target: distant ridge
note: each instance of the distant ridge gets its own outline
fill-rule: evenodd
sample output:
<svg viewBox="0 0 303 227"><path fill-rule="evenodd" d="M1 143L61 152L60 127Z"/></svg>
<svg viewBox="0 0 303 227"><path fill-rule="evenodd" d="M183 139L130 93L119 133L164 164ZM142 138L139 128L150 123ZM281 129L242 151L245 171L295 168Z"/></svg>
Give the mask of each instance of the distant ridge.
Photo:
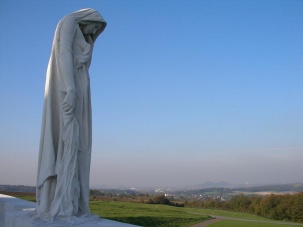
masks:
<svg viewBox="0 0 303 227"><path fill-rule="evenodd" d="M221 187L229 187L233 186L233 185L229 183L224 181L216 182L206 181L208 182L205 182L201 184L196 185L195 187L200 188L206 188Z"/></svg>
<svg viewBox="0 0 303 227"><path fill-rule="evenodd" d="M18 185L0 185L0 191L7 192L26 192L35 193L36 191L36 187L32 186Z"/></svg>

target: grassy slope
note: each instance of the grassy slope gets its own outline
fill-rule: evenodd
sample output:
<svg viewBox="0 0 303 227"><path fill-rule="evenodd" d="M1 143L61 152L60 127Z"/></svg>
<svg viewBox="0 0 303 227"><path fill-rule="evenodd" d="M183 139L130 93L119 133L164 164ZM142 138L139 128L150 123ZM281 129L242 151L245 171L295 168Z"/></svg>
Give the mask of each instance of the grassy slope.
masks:
<svg viewBox="0 0 303 227"><path fill-rule="evenodd" d="M271 220L259 216L245 213L235 212L226 211L220 210L207 209L189 208L184 208L189 212L205 215L218 216L233 218L238 218L250 220L267 220L265 221Z"/></svg>
<svg viewBox="0 0 303 227"><path fill-rule="evenodd" d="M182 226L186 227L203 221L209 219L209 217L205 215L201 215L191 214L187 212L184 208L181 208L163 205L155 205L138 203L122 202L117 202L113 201L109 202L99 201L91 201L91 212L97 214L101 217L118 221L143 226L149 226L153 227L158 226L172 226L176 227L178 226Z"/></svg>
<svg viewBox="0 0 303 227"><path fill-rule="evenodd" d="M208 225L210 227L294 227L294 225L285 224L281 225L281 224L268 223L250 222L241 221L231 220L224 220Z"/></svg>
<svg viewBox="0 0 303 227"><path fill-rule="evenodd" d="M255 215L237 212L233 212L218 210L207 209L203 209L189 208L189 212L194 213L199 213L205 215L217 216L231 218L235 218L248 220L249 221L233 220L223 220L209 225L209 227L293 227L292 223L273 220L272 219L268 219ZM270 222L272 223L265 223L259 222L257 221L263 221ZM273 222L276 222L276 224L274 223Z"/></svg>
<svg viewBox="0 0 303 227"><path fill-rule="evenodd" d="M35 196L28 196L18 195L14 195L14 197L29 201L34 202L36 202L36 200Z"/></svg>

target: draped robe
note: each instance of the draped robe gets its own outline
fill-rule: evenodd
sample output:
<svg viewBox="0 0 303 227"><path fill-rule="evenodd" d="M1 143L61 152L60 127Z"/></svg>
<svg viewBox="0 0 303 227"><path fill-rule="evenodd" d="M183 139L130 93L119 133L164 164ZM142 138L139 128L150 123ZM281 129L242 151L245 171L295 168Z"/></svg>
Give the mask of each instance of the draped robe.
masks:
<svg viewBox="0 0 303 227"><path fill-rule="evenodd" d="M99 13L92 9L83 9L66 16L59 22L56 29L50 58L46 76L44 103L38 163L37 184L36 190L37 212L40 216L48 216L54 218L58 216L65 216L69 217L90 214L89 203L89 177L91 156L92 132L92 122L90 88L90 84L88 70L91 61L93 45L87 43L79 26L91 23L99 23L103 25L92 35L93 43L104 30L106 23ZM68 96L69 92L75 92L75 105L71 112L67 112L63 110L62 105L63 100Z"/></svg>

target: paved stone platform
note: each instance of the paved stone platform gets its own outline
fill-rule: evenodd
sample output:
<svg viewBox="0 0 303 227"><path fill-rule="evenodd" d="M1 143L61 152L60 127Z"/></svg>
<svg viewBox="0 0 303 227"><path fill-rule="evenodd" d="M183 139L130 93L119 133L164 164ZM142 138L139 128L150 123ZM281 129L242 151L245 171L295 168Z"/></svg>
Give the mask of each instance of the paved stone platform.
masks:
<svg viewBox="0 0 303 227"><path fill-rule="evenodd" d="M135 227L135 225L131 225L106 219L100 218L97 216L93 216L89 218L77 218L72 220L72 223L62 220L58 220L51 222L42 221L36 217L34 210L36 206L35 202L31 202L16 198L11 196L0 194L0 227L38 227L42 226L53 227L63 227L67 226L86 227Z"/></svg>

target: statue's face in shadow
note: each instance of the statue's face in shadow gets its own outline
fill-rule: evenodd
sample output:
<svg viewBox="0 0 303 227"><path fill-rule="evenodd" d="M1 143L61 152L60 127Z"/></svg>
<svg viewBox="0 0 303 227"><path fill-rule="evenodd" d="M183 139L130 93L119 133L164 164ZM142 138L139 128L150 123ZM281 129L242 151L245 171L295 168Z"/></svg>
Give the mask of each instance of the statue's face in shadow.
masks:
<svg viewBox="0 0 303 227"><path fill-rule="evenodd" d="M81 29L83 34L86 35L91 35L95 34L97 30L101 29L102 25L101 23L89 23L91 24L87 24L83 26L82 27Z"/></svg>

